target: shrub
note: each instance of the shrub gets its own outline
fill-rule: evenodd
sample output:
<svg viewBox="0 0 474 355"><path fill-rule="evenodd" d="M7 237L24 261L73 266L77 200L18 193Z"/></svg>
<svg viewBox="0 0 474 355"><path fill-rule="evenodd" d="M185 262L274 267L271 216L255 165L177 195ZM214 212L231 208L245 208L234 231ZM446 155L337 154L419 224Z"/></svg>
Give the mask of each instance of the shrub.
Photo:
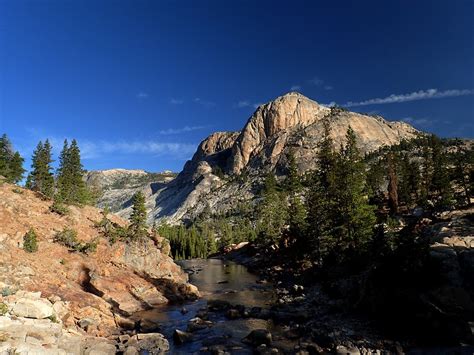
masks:
<svg viewBox="0 0 474 355"><path fill-rule="evenodd" d="M35 231L31 228L25 235L23 238L23 249L27 252L32 253L37 251L38 250L37 237Z"/></svg>
<svg viewBox="0 0 474 355"><path fill-rule="evenodd" d="M74 251L78 251L79 252L88 254L96 251L98 243L98 239L95 239L91 242L81 243L77 238L77 233L74 229L66 228L64 230L57 233L54 238L54 242L61 244L65 246ZM64 259L62 263L60 264L64 264Z"/></svg>
<svg viewBox="0 0 474 355"><path fill-rule="evenodd" d="M9 286L5 286L5 288L4 286L0 292L0 295L3 297L5 297L15 294L15 291L10 288Z"/></svg>
<svg viewBox="0 0 474 355"><path fill-rule="evenodd" d="M69 214L70 212L69 208L63 204L55 200L51 206L50 205L50 210L51 212L59 214L60 216L64 216Z"/></svg>
<svg viewBox="0 0 474 355"><path fill-rule="evenodd" d="M96 239L91 242L83 243L85 244L80 243L78 251L83 252L81 253L89 254L94 252L97 250L98 240Z"/></svg>
<svg viewBox="0 0 474 355"><path fill-rule="evenodd" d="M23 194L24 192L22 189L18 188L14 188L13 187L12 192L19 194Z"/></svg>
<svg viewBox="0 0 474 355"><path fill-rule="evenodd" d="M109 240L109 244L113 244L117 241L122 239L126 239L127 235L127 231L126 228L122 227L116 223L113 222L108 219L107 216L109 209L104 209L103 213L103 217L100 221L95 223L95 227L98 229L102 236Z"/></svg>
<svg viewBox="0 0 474 355"><path fill-rule="evenodd" d="M71 249L72 249L76 250L78 246L80 243L77 239L77 233L74 229L66 228L64 230L57 233L54 238L54 242L61 244Z"/></svg>
<svg viewBox="0 0 474 355"><path fill-rule="evenodd" d="M0 316L4 316L8 311L8 306L4 303L0 303Z"/></svg>

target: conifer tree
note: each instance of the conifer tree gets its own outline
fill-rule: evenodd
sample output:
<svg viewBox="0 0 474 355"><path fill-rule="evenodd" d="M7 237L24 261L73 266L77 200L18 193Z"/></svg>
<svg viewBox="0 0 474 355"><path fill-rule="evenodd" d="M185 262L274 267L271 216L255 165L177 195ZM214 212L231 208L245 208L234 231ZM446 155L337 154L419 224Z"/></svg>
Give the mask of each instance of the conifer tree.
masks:
<svg viewBox="0 0 474 355"><path fill-rule="evenodd" d="M26 252L33 253L37 251L38 250L38 246L37 237L35 232L33 228L29 228L31 229L24 235L23 240L23 248Z"/></svg>
<svg viewBox="0 0 474 355"><path fill-rule="evenodd" d="M38 191L47 196L52 197L54 193L54 177L52 171L51 163L53 162L51 155L52 147L47 139L44 144L40 141L33 153L32 162L32 170L28 176L27 181L27 187L33 190Z"/></svg>
<svg viewBox="0 0 474 355"><path fill-rule="evenodd" d="M23 177L25 171L23 168L23 159L19 153L14 151L11 142L5 133L0 138L0 176L3 176L9 182L14 183L18 183Z"/></svg>
<svg viewBox="0 0 474 355"><path fill-rule="evenodd" d="M302 203L300 195L302 187L301 177L299 175L295 157L293 151L290 151L288 155L288 170L287 177L285 181L285 185L289 200L288 215L288 220L290 235L298 240L299 239L303 238L306 228L306 212L304 204Z"/></svg>
<svg viewBox="0 0 474 355"><path fill-rule="evenodd" d="M91 195L83 179L84 172L80 156L80 150L76 140L72 140L70 147L66 139L60 157L60 165L58 171L57 185L58 191L58 197L60 201L73 204L85 204L91 202Z"/></svg>
<svg viewBox="0 0 474 355"><path fill-rule="evenodd" d="M60 201L65 202L69 202L71 193L71 186L69 158L69 145L67 139L65 139L62 150L59 156L59 166L57 172L57 194L55 197Z"/></svg>
<svg viewBox="0 0 474 355"><path fill-rule="evenodd" d="M142 192L140 191L133 196L132 204L133 202L132 208L132 212L130 218L130 224L129 229L131 238L138 238L145 237L147 233L147 224L146 226L147 214L145 204L145 198Z"/></svg>
<svg viewBox="0 0 474 355"><path fill-rule="evenodd" d="M273 173L269 172L266 176L262 193L262 201L259 207L260 239L261 244L268 242L276 243L280 238L287 216L287 212L286 199L278 189L277 182Z"/></svg>
<svg viewBox="0 0 474 355"><path fill-rule="evenodd" d="M337 187L337 214L335 219L336 223L335 229L337 232L337 247L343 252L347 250L358 252L363 251L372 237L375 223L375 218L374 207L369 204L366 184L365 171L365 165L362 159L361 154L357 146L357 138L354 131L349 127L346 134L346 144L340 155L337 166L337 177L336 181Z"/></svg>
<svg viewBox="0 0 474 355"><path fill-rule="evenodd" d="M24 160L21 156L19 152L15 152L12 158L9 163L9 169L10 173L9 180L13 183L17 183L21 181L23 177L25 170L23 167L23 164Z"/></svg>
<svg viewBox="0 0 474 355"><path fill-rule="evenodd" d="M414 161L410 161L409 154L405 152L398 160L399 164L399 174L398 189L397 193L399 198L400 203L404 203L409 207L417 200L419 195L420 181L420 173L418 164Z"/></svg>
<svg viewBox="0 0 474 355"><path fill-rule="evenodd" d="M307 213L308 235L310 244L314 253L313 257L320 263L327 254L333 249L336 242L333 223L336 212L336 155L334 151L334 144L331 135L331 129L329 120L323 120L323 132L321 140L318 145L317 160L317 168L309 177L309 187L306 201L308 214Z"/></svg>
<svg viewBox="0 0 474 355"><path fill-rule="evenodd" d="M453 193L451 185L447 160L447 155L444 149L441 139L432 134L429 139L432 152L432 172L431 189L435 196L435 206L440 209L445 209L451 207L453 204Z"/></svg>
<svg viewBox="0 0 474 355"><path fill-rule="evenodd" d="M454 169L452 177L455 182L460 188L459 190L460 192L457 197L458 203L462 205L468 204L470 198L472 194L472 185L473 181L471 180L474 175L473 169L474 163L474 147L468 147L464 146L463 142L458 139L455 143L456 147L456 151L452 155L452 160L454 163Z"/></svg>
<svg viewBox="0 0 474 355"><path fill-rule="evenodd" d="M388 202L391 215L395 215L398 211L398 180L397 175L395 169L395 163L392 154L387 155L388 179L388 198L389 198Z"/></svg>
<svg viewBox="0 0 474 355"><path fill-rule="evenodd" d="M5 133L0 138L0 173L6 177L9 174L4 172L8 171L8 162L10 161L14 154L13 149L11 142Z"/></svg>

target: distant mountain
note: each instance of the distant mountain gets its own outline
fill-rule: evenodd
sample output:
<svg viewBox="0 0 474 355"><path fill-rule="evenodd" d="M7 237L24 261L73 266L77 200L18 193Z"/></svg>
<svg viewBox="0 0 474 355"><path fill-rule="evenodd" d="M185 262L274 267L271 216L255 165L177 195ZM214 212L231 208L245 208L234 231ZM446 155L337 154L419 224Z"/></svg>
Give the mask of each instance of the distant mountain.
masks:
<svg viewBox="0 0 474 355"><path fill-rule="evenodd" d="M107 206L114 212L120 215L122 210L130 203L132 197L137 191L141 190L145 192L147 196L151 196L155 192L164 187L168 183L175 178L177 174L170 171L165 171L158 173L153 173L142 170L111 169L105 170L89 171L86 175L86 182L91 189L99 193L98 206L103 208Z"/></svg>
<svg viewBox="0 0 474 355"><path fill-rule="evenodd" d="M315 155L323 130L323 119L329 119L335 144L338 148L344 141L347 128L351 126L359 138L359 147L364 153L376 150L381 146L399 143L403 139L413 138L420 132L405 122L390 122L379 116L355 113L339 108L328 108L296 92L290 92L266 104L259 106L241 132L215 132L202 141L192 159L186 163L181 173L172 180L154 184L149 182L142 184L134 185L133 181L150 178L139 172L127 173L122 170L114 170L113 179L103 178L117 188L108 188L99 204L109 203L123 216L127 216L130 212L128 196L138 189L145 190L150 223L156 220L166 219L171 223L193 219L206 209L212 212L223 212L236 206L237 202L253 200L258 184L265 173L271 170L278 175L284 175L288 152L293 151L300 171L304 172L315 167ZM121 189L112 179L127 181ZM88 181L93 181L95 172L91 172Z"/></svg>

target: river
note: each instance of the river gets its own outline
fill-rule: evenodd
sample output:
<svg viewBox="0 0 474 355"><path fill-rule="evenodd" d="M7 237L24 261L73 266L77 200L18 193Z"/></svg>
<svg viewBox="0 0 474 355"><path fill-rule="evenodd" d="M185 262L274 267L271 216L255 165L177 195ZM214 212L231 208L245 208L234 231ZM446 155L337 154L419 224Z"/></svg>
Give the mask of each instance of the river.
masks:
<svg viewBox="0 0 474 355"><path fill-rule="evenodd" d="M199 288L201 295L200 300L177 305L168 305L139 313L135 315L141 319L147 319L157 324L159 332L165 335L170 344L170 354L186 354L199 353L202 348L218 344L224 344L231 347L231 352L237 354L251 354L253 350L241 341L251 330L264 328L274 332L279 330L269 321L261 319L243 318L233 320L229 319L221 312L208 312L208 319L214 324L208 328L193 332L192 340L180 345L174 344L173 335L175 329L186 331L189 321L201 311L207 309L207 303L211 300L223 300L235 305L242 305L249 308L256 307L268 308L276 298L271 284L259 284L257 276L249 272L244 266L228 261L217 259L194 259L177 262L189 273L190 282Z"/></svg>

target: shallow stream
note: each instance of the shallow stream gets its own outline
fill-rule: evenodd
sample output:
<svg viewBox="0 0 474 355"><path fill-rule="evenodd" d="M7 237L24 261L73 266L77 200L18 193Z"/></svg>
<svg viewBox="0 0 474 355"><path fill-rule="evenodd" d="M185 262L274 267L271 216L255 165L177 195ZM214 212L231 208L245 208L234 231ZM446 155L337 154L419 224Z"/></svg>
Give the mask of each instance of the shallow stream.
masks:
<svg viewBox="0 0 474 355"><path fill-rule="evenodd" d="M170 354L186 354L199 353L201 349L218 344L224 344L231 347L232 354L247 354L252 353L251 348L240 341L254 329L264 328L273 332L278 331L270 321L250 318L230 320L221 312L209 312L208 319L214 323L211 327L193 332L192 340L180 345L175 344L173 340L173 333L175 329L186 331L189 322L201 310L206 309L208 300L224 300L234 305L242 305L246 307L257 307L268 308L275 299L275 295L271 284L259 284L257 276L248 272L244 266L227 261L223 261L219 259L194 259L177 262L189 273L190 282L198 287L202 297L199 300L178 305L169 305L135 314L142 319L148 319L158 324L160 334L164 334L170 343Z"/></svg>

